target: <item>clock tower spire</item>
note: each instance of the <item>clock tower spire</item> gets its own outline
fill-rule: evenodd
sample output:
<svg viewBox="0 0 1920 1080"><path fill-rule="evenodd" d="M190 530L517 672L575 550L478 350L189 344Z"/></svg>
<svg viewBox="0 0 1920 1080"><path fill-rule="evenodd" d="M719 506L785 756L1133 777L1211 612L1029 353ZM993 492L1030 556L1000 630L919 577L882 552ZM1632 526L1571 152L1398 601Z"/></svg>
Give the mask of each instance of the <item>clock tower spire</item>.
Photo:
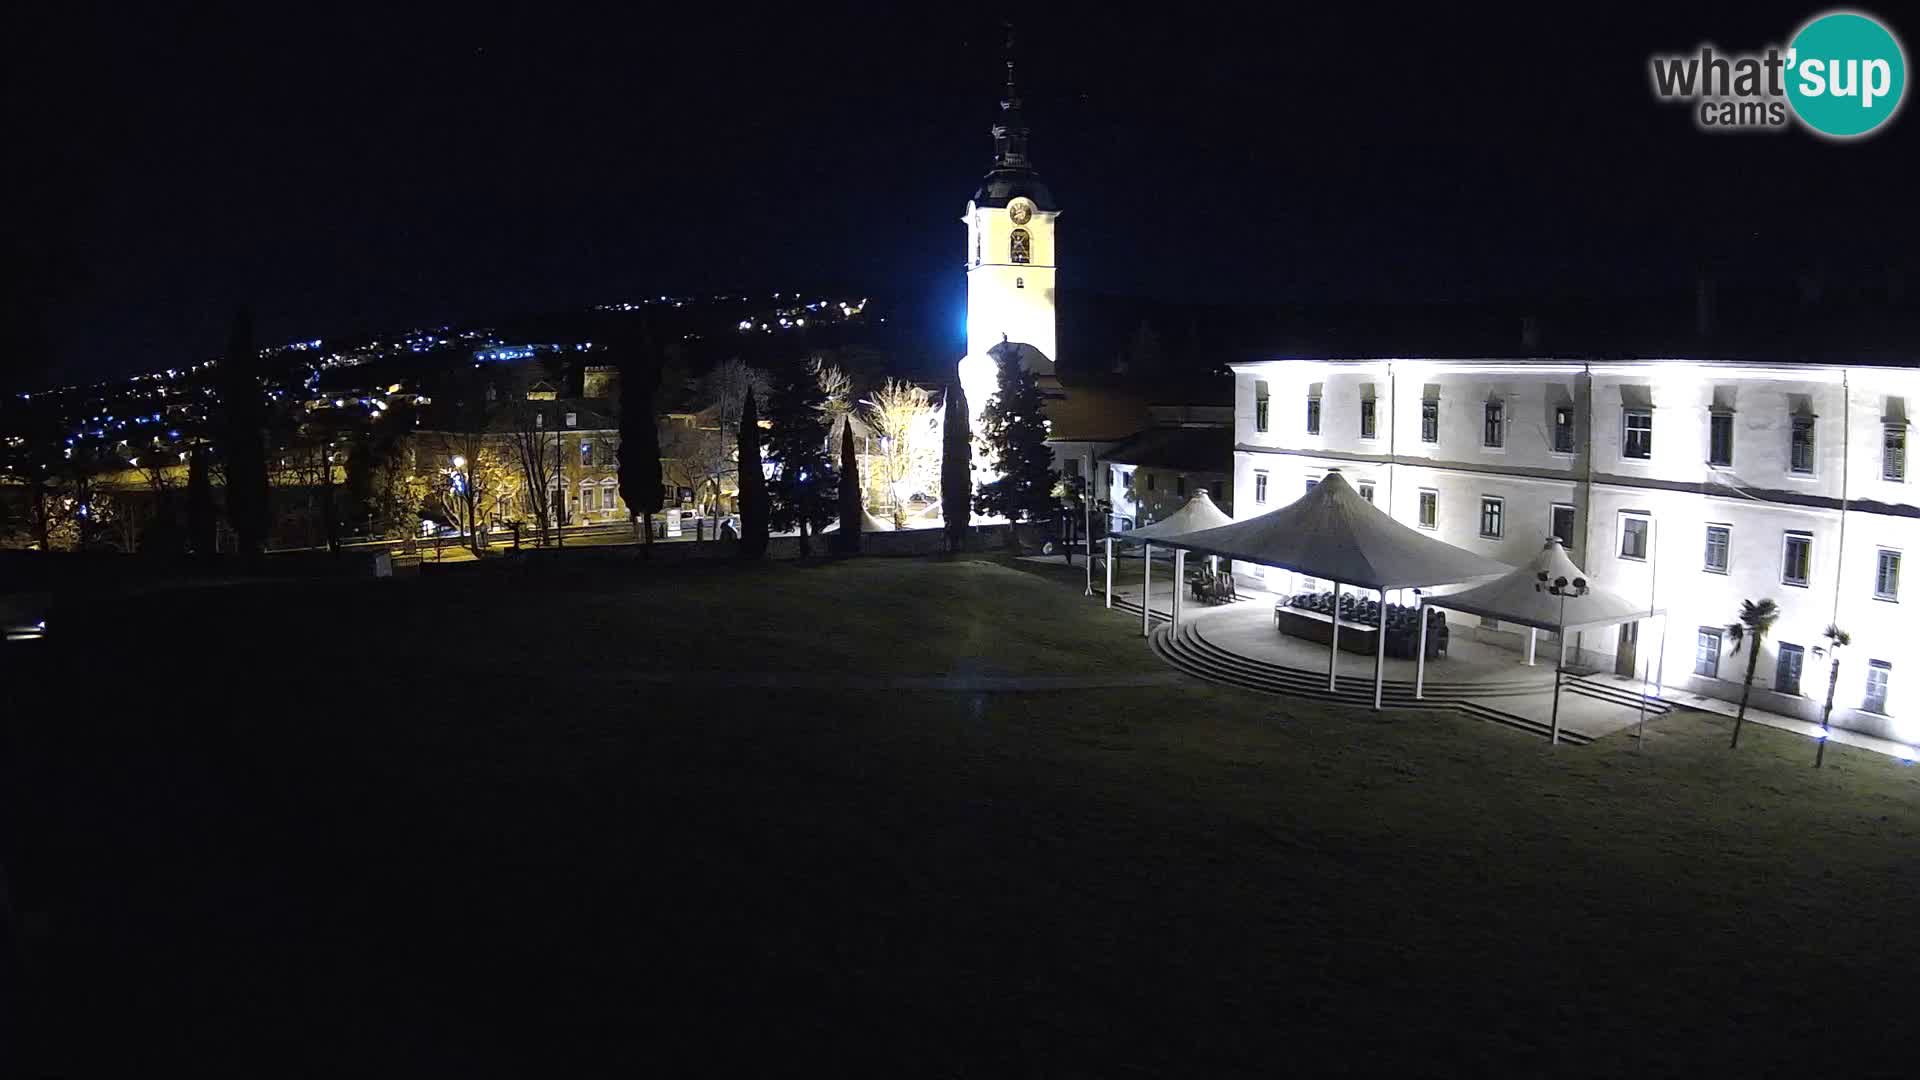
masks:
<svg viewBox="0 0 1920 1080"><path fill-rule="evenodd" d="M1034 167L1029 152L1029 131L1015 77L1012 27L1007 28L1004 92L991 131L994 142L993 164L965 209L968 298L968 359L962 363L962 379L974 417L986 405L975 384L991 395L994 376L989 351L1003 342L1024 347L1023 360L1038 374L1051 376L1056 352L1055 326L1056 220L1061 209Z"/></svg>

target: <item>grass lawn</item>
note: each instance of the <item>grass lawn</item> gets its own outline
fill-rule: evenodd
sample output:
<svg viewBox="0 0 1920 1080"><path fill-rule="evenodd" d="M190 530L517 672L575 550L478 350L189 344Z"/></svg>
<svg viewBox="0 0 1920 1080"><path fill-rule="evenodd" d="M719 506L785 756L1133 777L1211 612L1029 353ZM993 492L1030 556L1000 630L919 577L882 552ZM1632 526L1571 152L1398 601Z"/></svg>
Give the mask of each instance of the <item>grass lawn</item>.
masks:
<svg viewBox="0 0 1920 1080"><path fill-rule="evenodd" d="M1349 1068L1458 1073L1892 1072L1908 1064L1920 949L1920 772L1838 745L1817 773L1805 740L1751 725L1732 754L1723 719L1680 715L1655 721L1645 753L1618 736L1577 750L1444 714L1365 714L1198 684L995 693L885 689L880 675L1077 675L1098 681L1157 669L1132 620L1079 597L1073 572L989 561L863 560L813 565L475 567L406 582L227 588L132 602L102 620L101 638L6 655L7 863L25 954L25 1017L49 1071L315 1073L575 1073L616 1063L681 1074L757 1061L776 1073L885 1069L893 1075L1207 1075Z"/></svg>

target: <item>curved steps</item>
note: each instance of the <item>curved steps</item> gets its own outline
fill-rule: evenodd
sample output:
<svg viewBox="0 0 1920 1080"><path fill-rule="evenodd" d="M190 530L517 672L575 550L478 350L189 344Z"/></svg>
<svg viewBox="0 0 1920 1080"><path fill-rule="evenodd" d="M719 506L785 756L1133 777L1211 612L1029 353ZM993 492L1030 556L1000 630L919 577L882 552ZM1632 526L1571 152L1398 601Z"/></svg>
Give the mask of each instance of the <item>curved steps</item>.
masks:
<svg viewBox="0 0 1920 1080"><path fill-rule="evenodd" d="M1329 689L1325 674L1253 661L1211 644L1188 623L1176 633L1166 626L1157 627L1148 640L1153 651L1171 666L1208 681L1264 693L1329 701L1365 708L1371 707L1373 686L1371 676L1341 676L1337 689ZM1449 709L1476 719L1497 723L1546 738L1551 734L1549 725L1470 700L1471 687L1429 687L1424 698L1414 699L1411 684L1388 682L1382 687L1382 707L1398 709ZM1560 740L1573 745L1587 745L1592 739L1562 728Z"/></svg>

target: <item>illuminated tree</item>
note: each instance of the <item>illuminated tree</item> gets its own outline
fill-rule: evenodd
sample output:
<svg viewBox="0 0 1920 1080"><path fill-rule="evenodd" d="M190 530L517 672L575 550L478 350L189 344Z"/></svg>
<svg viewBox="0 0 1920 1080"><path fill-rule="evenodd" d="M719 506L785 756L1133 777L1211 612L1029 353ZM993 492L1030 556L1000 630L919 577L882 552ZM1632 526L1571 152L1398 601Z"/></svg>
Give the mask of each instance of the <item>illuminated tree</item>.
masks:
<svg viewBox="0 0 1920 1080"><path fill-rule="evenodd" d="M764 555L768 544L769 524L769 504L766 479L762 463L762 439L754 392L750 387L744 396L739 423L739 448L738 457L741 531L739 551L742 558L757 559Z"/></svg>
<svg viewBox="0 0 1920 1080"><path fill-rule="evenodd" d="M944 391L943 450L941 465L941 491L944 526L949 552L961 551L970 520L972 501L972 443L969 413L964 395L951 383Z"/></svg>
<svg viewBox="0 0 1920 1080"><path fill-rule="evenodd" d="M768 441L768 457L774 468L768 487L771 506L770 524L775 530L797 529L800 555L811 555L810 536L834 520L837 479L827 452L827 415L816 396L819 384L811 376L801 375L784 380L769 401L768 417L771 425Z"/></svg>
<svg viewBox="0 0 1920 1080"><path fill-rule="evenodd" d="M878 453L869 455L875 475L870 480L886 495L886 506L896 530L907 527L907 510L911 496L931 492L937 483L940 456L939 415L927 390L907 381L889 378L877 392L863 404L863 417L878 443Z"/></svg>
<svg viewBox="0 0 1920 1080"><path fill-rule="evenodd" d="M999 389L982 412L983 435L997 478L981 487L975 497L975 507L980 513L1003 516L1009 521L1036 521L1050 514L1057 504L1053 493L1057 475L1052 466L1052 451L1046 444L1049 429L1044 414L1044 401L1034 376L1021 364L1017 349L996 347L994 351L998 365Z"/></svg>
<svg viewBox="0 0 1920 1080"><path fill-rule="evenodd" d="M810 360L808 370L816 382L818 397L814 404L830 440L838 439L841 428L854 408L851 377L843 370L820 357Z"/></svg>
<svg viewBox="0 0 1920 1080"><path fill-rule="evenodd" d="M1749 644L1749 652L1743 687L1729 749L1737 746L1748 704L1762 642L1779 617L1778 607L1771 598L1758 601L1743 601L1738 621L1727 625L1726 632L1729 645L1736 654L1744 641Z"/></svg>

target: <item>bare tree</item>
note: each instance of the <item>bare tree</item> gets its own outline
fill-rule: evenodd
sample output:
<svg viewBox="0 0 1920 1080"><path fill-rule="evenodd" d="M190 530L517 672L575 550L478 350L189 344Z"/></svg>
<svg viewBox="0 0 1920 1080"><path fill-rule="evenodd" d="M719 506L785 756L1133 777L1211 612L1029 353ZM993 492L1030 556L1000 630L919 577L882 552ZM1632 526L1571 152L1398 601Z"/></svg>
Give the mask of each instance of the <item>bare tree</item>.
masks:
<svg viewBox="0 0 1920 1080"><path fill-rule="evenodd" d="M837 365L829 364L823 357L815 357L810 361L808 369L816 381L819 397L815 407L820 413L828 438L828 447L837 447L841 426L855 408L851 377Z"/></svg>
<svg viewBox="0 0 1920 1080"><path fill-rule="evenodd" d="M729 435L737 434L746 393L751 389L757 399L764 400L771 390L772 380L768 372L750 366L738 358L731 358L716 365L702 380L702 394L714 412L723 432Z"/></svg>
<svg viewBox="0 0 1920 1080"><path fill-rule="evenodd" d="M533 514L541 545L550 543L550 532L553 522L553 502L547 494L553 486L556 432L545 426L549 410L544 402L528 400L521 394L513 405L512 455L519 470L521 489L529 495L524 501Z"/></svg>
<svg viewBox="0 0 1920 1080"><path fill-rule="evenodd" d="M698 493L718 510L726 483L737 476L736 452L720 430L688 424L673 424L662 429L662 453L663 471L668 481L679 487L687 487Z"/></svg>
<svg viewBox="0 0 1920 1080"><path fill-rule="evenodd" d="M870 453L872 481L885 496L896 529L906 527L908 501L914 494L924 494L937 489L941 451L940 415L928 390L908 382L891 378L863 405L863 419L875 431L878 443L877 453Z"/></svg>

